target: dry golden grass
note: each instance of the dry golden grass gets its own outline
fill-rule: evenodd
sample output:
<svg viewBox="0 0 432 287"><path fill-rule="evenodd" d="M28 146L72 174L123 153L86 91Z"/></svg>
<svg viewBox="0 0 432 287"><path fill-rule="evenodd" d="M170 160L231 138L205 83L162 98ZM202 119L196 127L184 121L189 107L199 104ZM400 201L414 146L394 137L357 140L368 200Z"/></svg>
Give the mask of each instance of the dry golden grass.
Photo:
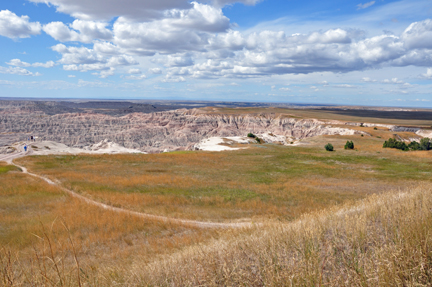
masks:
<svg viewBox="0 0 432 287"><path fill-rule="evenodd" d="M133 276L137 285L162 286L432 286L432 189L430 185L416 187L405 193L393 193L377 196L372 196L354 205L349 205L303 216L300 220L287 224L269 224L258 228L249 235L234 238L230 240L216 240L210 244L195 246L164 259L150 264L135 264L128 276Z"/></svg>
<svg viewBox="0 0 432 287"><path fill-rule="evenodd" d="M22 158L18 162L38 174L43 174L54 180L60 180L62 185L95 200L119 207L142 212L179 218L213 221L254 220L277 218L284 220L292 220L305 213L348 201L360 199L372 193L378 193L397 188L408 188L420 181L431 181L432 167L429 163L432 156L431 152L412 152L406 153L396 150L382 148L383 141L394 134L391 132L366 128L358 129L367 129L373 136L326 136L308 139L310 146L298 147L289 147L274 145L261 145L242 150L225 153L205 152L188 152L148 155L116 155L42 156ZM342 149L347 140L354 140L356 151L347 151ZM323 147L329 141L337 148L335 153L326 152Z"/></svg>
<svg viewBox="0 0 432 287"><path fill-rule="evenodd" d="M63 244L55 238L55 234L45 233L46 245L35 250L34 265L3 252L0 257L0 273L4 285L87 286L430 286L432 282L432 190L431 185L423 185L402 193L393 192L379 195L373 195L355 204L348 204L305 215L291 223L266 222L254 229L238 232L225 231L225 235L206 243L196 243L183 250L149 261L142 257L123 258L112 261L106 259L99 265L82 263L81 256L75 256L73 244ZM51 249L60 251L51 256Z"/></svg>
<svg viewBox="0 0 432 287"><path fill-rule="evenodd" d="M74 254L78 257L82 268L87 269L81 276L87 275L101 267L115 266L139 257L141 262L149 262L158 256L170 253L181 248L219 236L216 230L204 230L178 225L147 220L94 207L66 195L57 187L40 180L16 171L0 174L0 276L0 285L13 285L24 283L33 286L43 285L48 286L58 286L61 278L63 285L76 286L76 273L72 271L77 269ZM54 266L57 261L63 265ZM73 282L68 285L64 282Z"/></svg>

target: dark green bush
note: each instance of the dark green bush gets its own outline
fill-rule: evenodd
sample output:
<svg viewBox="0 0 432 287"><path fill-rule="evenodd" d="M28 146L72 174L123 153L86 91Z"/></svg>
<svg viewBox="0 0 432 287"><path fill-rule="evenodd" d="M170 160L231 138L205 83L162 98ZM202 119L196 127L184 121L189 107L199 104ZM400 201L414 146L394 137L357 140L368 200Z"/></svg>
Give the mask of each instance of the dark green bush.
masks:
<svg viewBox="0 0 432 287"><path fill-rule="evenodd" d="M412 141L412 142L408 144L408 148L411 150L421 150L420 144L416 141Z"/></svg>
<svg viewBox="0 0 432 287"><path fill-rule="evenodd" d="M351 141L347 141L344 147L346 149L354 149L354 143Z"/></svg>
<svg viewBox="0 0 432 287"><path fill-rule="evenodd" d="M389 140L384 142L383 147L384 148L394 148L406 151L411 150L431 150L432 148L432 142L430 138L425 138L421 139L420 143L416 141L411 141L408 145L404 142L396 140L397 139L390 138Z"/></svg>
<svg viewBox="0 0 432 287"><path fill-rule="evenodd" d="M423 138L422 140L421 138L420 145L420 149L423 150L431 150L432 148L432 142L430 138Z"/></svg>
<svg viewBox="0 0 432 287"><path fill-rule="evenodd" d="M374 127L374 130L377 130L377 127Z"/></svg>
<svg viewBox="0 0 432 287"><path fill-rule="evenodd" d="M256 137L253 133L248 133L247 137L253 138L257 138Z"/></svg>
<svg viewBox="0 0 432 287"><path fill-rule="evenodd" d="M332 144L330 143L329 143L325 145L325 149L328 151L334 151L334 148Z"/></svg>

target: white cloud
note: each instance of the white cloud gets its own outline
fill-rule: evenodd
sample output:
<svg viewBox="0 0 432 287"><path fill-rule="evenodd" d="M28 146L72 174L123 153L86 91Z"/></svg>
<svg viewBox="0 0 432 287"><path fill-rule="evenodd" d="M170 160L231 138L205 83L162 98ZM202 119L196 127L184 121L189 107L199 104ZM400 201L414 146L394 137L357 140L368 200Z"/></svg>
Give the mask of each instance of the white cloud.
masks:
<svg viewBox="0 0 432 287"><path fill-rule="evenodd" d="M375 1L371 1L363 4L361 3L357 5L357 9L359 10L361 9L365 9L375 4Z"/></svg>
<svg viewBox="0 0 432 287"><path fill-rule="evenodd" d="M204 46L208 44L208 39L216 32L225 32L229 27L229 19L224 16L221 9L217 9L213 7L193 2L193 7L188 10L172 10L167 12L164 19L150 22L135 22L121 16L113 25L114 43L118 46L133 54L144 55L153 55L157 53L168 54L191 51L205 51Z"/></svg>
<svg viewBox="0 0 432 287"><path fill-rule="evenodd" d="M179 67L192 66L194 63L192 58L188 55L177 56L173 56L169 55L166 60L165 65L167 67Z"/></svg>
<svg viewBox="0 0 432 287"><path fill-rule="evenodd" d="M362 80L364 82L377 82L377 80L372 79L369 77L363 77Z"/></svg>
<svg viewBox="0 0 432 287"><path fill-rule="evenodd" d="M103 71L97 74L97 75L103 78L113 75L116 67L136 65L139 63L131 56L127 55L105 56L95 51L96 50L83 47L68 47L62 44L57 45L52 47L53 50L61 54L62 58L57 62L63 65L63 69L70 71L80 71L84 72L91 71Z"/></svg>
<svg viewBox="0 0 432 287"><path fill-rule="evenodd" d="M283 91L291 91L291 89L286 87L282 87L284 88L281 88L278 90Z"/></svg>
<svg viewBox="0 0 432 287"><path fill-rule="evenodd" d="M128 74L141 74L142 73L139 69L133 68L128 70Z"/></svg>
<svg viewBox="0 0 432 287"><path fill-rule="evenodd" d="M41 28L41 24L38 22L29 22L29 16L18 16L14 13L8 10L0 10L0 35L14 39L17 38L27 38L31 36L31 35L35 35L40 34Z"/></svg>
<svg viewBox="0 0 432 287"><path fill-rule="evenodd" d="M5 74L10 74L28 76L41 76L41 74L39 73L33 73L21 67L4 67L0 66L0 73Z"/></svg>
<svg viewBox="0 0 432 287"><path fill-rule="evenodd" d="M334 85L334 87L339 88L357 88L357 86L348 84L336 84L338 85Z"/></svg>
<svg viewBox="0 0 432 287"><path fill-rule="evenodd" d="M37 67L50 68L54 67L56 65L55 62L51 61L49 61L45 63L39 63L37 62L32 64L33 67Z"/></svg>
<svg viewBox="0 0 432 287"><path fill-rule="evenodd" d="M69 78L75 78L77 76L73 75L68 75Z"/></svg>
<svg viewBox="0 0 432 287"><path fill-rule="evenodd" d="M401 80L400 80L397 78L394 78L390 79L386 79L380 82L387 84L404 84L405 82Z"/></svg>
<svg viewBox="0 0 432 287"><path fill-rule="evenodd" d="M162 74L162 70L159 68L150 68L149 71L151 74Z"/></svg>
<svg viewBox="0 0 432 287"><path fill-rule="evenodd" d="M24 67L29 67L32 65L26 62L23 62L19 59L13 59L6 63L6 64L11 66Z"/></svg>
<svg viewBox="0 0 432 287"><path fill-rule="evenodd" d="M146 78L146 75L142 74L140 75L132 75L126 76L127 79L136 80L141 80Z"/></svg>
<svg viewBox="0 0 432 287"><path fill-rule="evenodd" d="M13 59L6 63L6 64L11 66L22 67L36 67L51 68L55 66L55 62L51 61L49 61L45 63L41 63L37 62L32 64L25 62L24 62L19 59Z"/></svg>
<svg viewBox="0 0 432 287"><path fill-rule="evenodd" d="M428 68L426 73L422 75L424 78L432 79L432 68Z"/></svg>
<svg viewBox="0 0 432 287"><path fill-rule="evenodd" d="M69 42L74 41L86 43L91 43L94 39L105 40L111 40L112 36L112 32L106 28L107 23L97 22L91 21L75 20L69 27L62 22L52 22L43 26L44 32L60 42Z"/></svg>
<svg viewBox="0 0 432 287"><path fill-rule="evenodd" d="M150 0L127 0L117 1L95 0L28 0L32 2L50 4L56 7L57 11L71 15L76 18L84 20L92 20L96 19L101 20L110 20L115 17L122 16L130 19L141 20L159 19L165 17L164 13L169 10L178 10L189 9L191 6L190 0L164 0L160 1ZM262 0L205 0L200 2L209 3L216 7L220 8L227 5L239 2L248 5L253 5Z"/></svg>
<svg viewBox="0 0 432 287"><path fill-rule="evenodd" d="M404 41L404 45L409 49L432 49L432 19L425 19L427 20L412 23L402 34L400 38Z"/></svg>
<svg viewBox="0 0 432 287"><path fill-rule="evenodd" d="M100 78L106 78L110 76L113 76L115 73L115 69L112 67L108 68L110 69L104 70L103 70L99 72L92 73L92 75L98 76Z"/></svg>

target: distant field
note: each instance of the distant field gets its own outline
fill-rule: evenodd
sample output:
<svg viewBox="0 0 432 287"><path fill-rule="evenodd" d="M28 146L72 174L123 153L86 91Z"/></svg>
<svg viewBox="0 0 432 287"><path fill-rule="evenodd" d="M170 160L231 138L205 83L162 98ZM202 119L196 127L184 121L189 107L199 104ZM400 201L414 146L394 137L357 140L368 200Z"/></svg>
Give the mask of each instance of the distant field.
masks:
<svg viewBox="0 0 432 287"><path fill-rule="evenodd" d="M17 161L36 173L60 180L62 185L93 199L115 206L148 213L173 217L209 221L223 221L272 219L291 220L305 213L345 202L363 198L373 193L380 193L393 189L404 189L422 181L430 182L432 179L431 152L405 152L382 148L383 141L394 134L383 129L362 128L372 134L372 137L350 136L320 137L308 140L309 144L305 146L288 147L268 144L251 146L247 149L222 153L214 152L183 152L148 155L121 155L35 156L23 158ZM354 141L357 150L350 151L342 150L347 138ZM326 152L323 147L326 142L331 142L336 147L336 152ZM401 136L409 136L401 132Z"/></svg>
<svg viewBox="0 0 432 287"><path fill-rule="evenodd" d="M257 108L253 107L249 108L225 108L211 107L209 108L202 108L203 112L211 114L260 114L273 113L298 118L314 118L324 120L334 120L358 122L363 122L409 126L417 126L425 128L431 128L432 124L432 110L414 111L385 111L353 109L333 109L329 108L317 109L298 109L276 108Z"/></svg>

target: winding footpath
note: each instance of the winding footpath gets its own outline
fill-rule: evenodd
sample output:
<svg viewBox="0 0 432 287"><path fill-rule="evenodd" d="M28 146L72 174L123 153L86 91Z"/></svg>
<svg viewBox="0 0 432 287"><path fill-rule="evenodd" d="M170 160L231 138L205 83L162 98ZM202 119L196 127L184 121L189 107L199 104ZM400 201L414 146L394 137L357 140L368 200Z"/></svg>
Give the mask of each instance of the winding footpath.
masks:
<svg viewBox="0 0 432 287"><path fill-rule="evenodd" d="M21 169L23 173L43 180L49 184L58 186L63 191L71 196L80 200L90 205L107 210L138 217L147 220L154 220L166 223L175 224L179 224L193 227L204 228L248 228L258 225L251 222L233 223L225 223L209 222L190 220L173 218L138 212L116 207L111 206L88 198L62 186L46 177L28 172L28 169L13 162L14 159L33 154L31 147L27 152L21 151L13 154L5 155L0 155L0 161L5 161L10 164L14 165ZM20 149L23 148L24 144Z"/></svg>

